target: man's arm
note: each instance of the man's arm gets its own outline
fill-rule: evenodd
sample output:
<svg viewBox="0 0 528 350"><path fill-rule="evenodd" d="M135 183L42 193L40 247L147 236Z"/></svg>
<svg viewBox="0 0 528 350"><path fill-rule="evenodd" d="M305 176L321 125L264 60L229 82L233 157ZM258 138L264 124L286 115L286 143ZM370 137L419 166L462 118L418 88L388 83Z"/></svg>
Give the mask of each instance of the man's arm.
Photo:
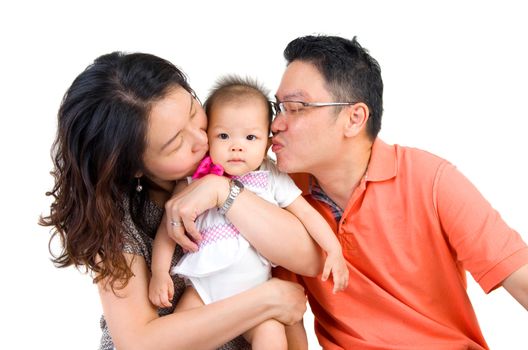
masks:
<svg viewBox="0 0 528 350"><path fill-rule="evenodd" d="M503 281L502 286L528 311L528 265L524 265L513 273Z"/></svg>

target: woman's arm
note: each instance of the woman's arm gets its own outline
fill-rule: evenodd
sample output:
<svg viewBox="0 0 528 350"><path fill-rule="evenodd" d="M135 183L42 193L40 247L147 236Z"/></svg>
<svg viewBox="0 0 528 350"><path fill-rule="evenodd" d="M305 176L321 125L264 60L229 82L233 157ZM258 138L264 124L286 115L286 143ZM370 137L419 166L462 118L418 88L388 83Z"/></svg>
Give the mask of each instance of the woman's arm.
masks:
<svg viewBox="0 0 528 350"><path fill-rule="evenodd" d="M243 191L236 199L226 215L233 224L256 249L260 253L275 264L282 266L295 273L307 276L314 277L321 273L323 266L323 258L322 251L309 235L306 229L299 219L291 213L259 197L250 191ZM227 198L227 191L223 197Z"/></svg>
<svg viewBox="0 0 528 350"><path fill-rule="evenodd" d="M333 293L343 290L348 286L349 274L346 261L343 255L341 246L335 234L329 225L321 215L300 195L285 209L294 214L304 225L311 236L323 249L327 254L321 278L324 281L328 279L331 273L334 285Z"/></svg>
<svg viewBox="0 0 528 350"><path fill-rule="evenodd" d="M323 267L323 256L322 252L309 235L303 225L294 215L259 197L250 191L243 191L237 197L226 215L229 220L243 233L245 238L264 256L274 263L301 275L315 276L321 272ZM173 220L182 219L190 236L195 238L200 236L194 225L194 221L199 214L210 208L221 206L229 194L229 182L228 178L212 175L208 175L191 184L185 190L169 200L166 204L166 210ZM170 236L185 248L192 247L182 228L174 227Z"/></svg>
<svg viewBox="0 0 528 350"><path fill-rule="evenodd" d="M99 283L99 292L105 317L116 348L121 350L136 349L146 350L151 349L189 349L216 348L264 321L273 318L290 325L301 319L306 307L306 300L302 287L293 283L273 279L255 288L224 300L198 308L174 313L160 318L155 308L149 303L148 294L149 273L145 261L142 257L126 254L127 259L134 275L125 288L116 291L117 295L107 288L104 281Z"/></svg>
<svg viewBox="0 0 528 350"><path fill-rule="evenodd" d="M297 217L304 225L310 235L325 252L329 255L335 252L337 254L341 255L342 248L336 236L329 225L319 213L301 196L300 196L292 202L286 209Z"/></svg>

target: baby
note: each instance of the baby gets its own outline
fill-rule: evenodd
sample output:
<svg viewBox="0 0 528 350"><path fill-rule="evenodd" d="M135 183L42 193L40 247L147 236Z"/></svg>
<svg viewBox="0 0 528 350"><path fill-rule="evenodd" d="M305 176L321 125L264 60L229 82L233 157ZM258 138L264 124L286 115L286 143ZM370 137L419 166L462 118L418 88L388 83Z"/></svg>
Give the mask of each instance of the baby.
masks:
<svg viewBox="0 0 528 350"><path fill-rule="evenodd" d="M338 241L330 227L302 196L300 191L287 174L278 171L273 161L266 157L269 133L273 112L265 91L257 84L251 80L228 76L218 82L206 102L208 121L209 156L205 158L192 178L195 179L210 173L229 177L236 190L249 190L267 200L293 213L303 224L312 237L327 254L322 277L325 281L332 274L335 292L345 289L348 283L348 270ZM224 208L213 208L200 215L195 222L202 236L197 252L187 252L169 273L169 267L175 244L169 237L165 226L161 225L156 235L153 251L152 276L149 288L149 296L153 304L161 307L169 306L161 300L170 300L172 283L170 273L185 277L191 286L185 293L198 295L203 303L207 304L244 291L268 280L271 275L271 263L257 252L224 215ZM252 349L287 349L287 341L283 325L276 320L268 320L246 332L244 336L252 345ZM306 344L305 340L290 339L290 343ZM180 300L187 300L192 297L184 295ZM291 257L296 260L302 257Z"/></svg>

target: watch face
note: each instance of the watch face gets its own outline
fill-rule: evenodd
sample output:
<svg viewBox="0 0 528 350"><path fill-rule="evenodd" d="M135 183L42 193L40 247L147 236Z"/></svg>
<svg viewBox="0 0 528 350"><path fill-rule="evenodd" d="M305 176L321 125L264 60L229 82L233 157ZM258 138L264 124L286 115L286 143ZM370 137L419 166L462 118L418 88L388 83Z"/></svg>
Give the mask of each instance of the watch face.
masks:
<svg viewBox="0 0 528 350"><path fill-rule="evenodd" d="M237 179L234 179L233 182L234 185L240 189L243 189L244 187L243 183Z"/></svg>

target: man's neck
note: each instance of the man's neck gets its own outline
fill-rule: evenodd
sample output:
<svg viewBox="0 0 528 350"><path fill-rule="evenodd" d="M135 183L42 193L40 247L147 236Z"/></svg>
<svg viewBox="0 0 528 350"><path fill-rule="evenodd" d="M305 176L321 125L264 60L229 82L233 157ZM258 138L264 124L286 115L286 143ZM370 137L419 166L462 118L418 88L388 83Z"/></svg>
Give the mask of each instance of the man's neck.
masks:
<svg viewBox="0 0 528 350"><path fill-rule="evenodd" d="M339 157L339 161L335 161L329 166L321 167L321 169L315 170L312 174L317 180L319 185L323 190L338 206L344 210L353 192L357 188L365 174L369 163L372 147L372 142L368 141L361 144L344 153Z"/></svg>

